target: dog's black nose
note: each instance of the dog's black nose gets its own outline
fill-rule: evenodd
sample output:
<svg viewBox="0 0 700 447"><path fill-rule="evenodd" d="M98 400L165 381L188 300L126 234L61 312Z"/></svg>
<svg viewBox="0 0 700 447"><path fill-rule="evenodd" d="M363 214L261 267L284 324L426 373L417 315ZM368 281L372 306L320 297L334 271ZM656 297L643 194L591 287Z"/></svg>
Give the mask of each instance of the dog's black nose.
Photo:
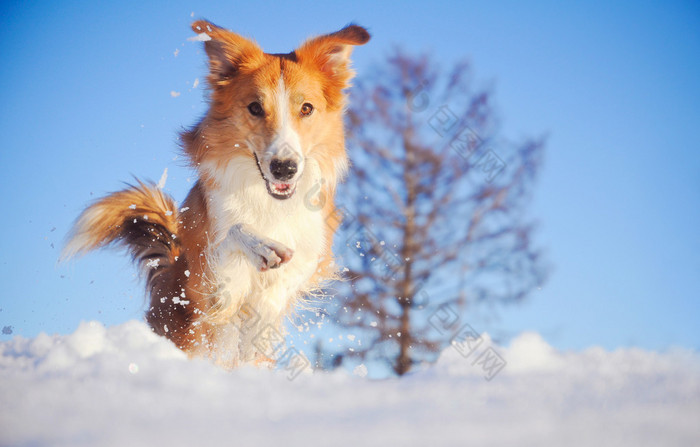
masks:
<svg viewBox="0 0 700 447"><path fill-rule="evenodd" d="M288 180L296 174L297 170L297 163L293 160L285 160L273 159L270 164L270 170L272 174L277 180L284 181Z"/></svg>

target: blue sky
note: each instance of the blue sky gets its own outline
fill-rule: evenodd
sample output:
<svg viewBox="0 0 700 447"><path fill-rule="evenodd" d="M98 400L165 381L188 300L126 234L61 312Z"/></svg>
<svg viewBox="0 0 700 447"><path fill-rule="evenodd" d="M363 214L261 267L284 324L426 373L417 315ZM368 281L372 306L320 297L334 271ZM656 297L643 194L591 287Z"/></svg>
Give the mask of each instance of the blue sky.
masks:
<svg viewBox="0 0 700 447"><path fill-rule="evenodd" d="M360 75L391 52L395 43L416 51L430 51L443 67L466 57L472 62L478 81L493 88L504 136L514 140L527 136L549 135L545 163L530 212L539 223L538 240L546 249L553 269L550 281L524 304L502 310L499 320L472 324L513 335L525 330L537 330L555 347L574 350L597 344L611 349L625 345L661 350L673 345L700 349L700 106L700 5L690 2L561 3L471 2L421 3L417 2L255 3L248 4L189 2L37 2L3 2L0 59L0 115L3 217L0 221L0 326L12 326L14 334L33 336L41 331L71 333L81 320L97 319L111 325L143 315L143 290L127 258L114 251L98 252L66 265L56 264L61 245L74 219L88 202L137 176L157 180L168 167L167 191L181 201L194 178L177 154L176 132L198 120L205 108L202 87L206 66L201 44L187 41L190 21L202 17L256 39L269 52L287 52L311 35L333 31L352 21L370 28L373 40L355 52L355 66Z"/></svg>

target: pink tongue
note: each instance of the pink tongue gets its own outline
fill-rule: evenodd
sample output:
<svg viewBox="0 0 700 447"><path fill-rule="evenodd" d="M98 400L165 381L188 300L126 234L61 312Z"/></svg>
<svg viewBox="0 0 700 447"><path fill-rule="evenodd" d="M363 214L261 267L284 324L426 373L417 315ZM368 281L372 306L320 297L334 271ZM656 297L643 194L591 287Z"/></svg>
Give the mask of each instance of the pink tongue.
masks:
<svg viewBox="0 0 700 447"><path fill-rule="evenodd" d="M288 184L274 184L274 189L281 192L287 191L290 187L290 185Z"/></svg>

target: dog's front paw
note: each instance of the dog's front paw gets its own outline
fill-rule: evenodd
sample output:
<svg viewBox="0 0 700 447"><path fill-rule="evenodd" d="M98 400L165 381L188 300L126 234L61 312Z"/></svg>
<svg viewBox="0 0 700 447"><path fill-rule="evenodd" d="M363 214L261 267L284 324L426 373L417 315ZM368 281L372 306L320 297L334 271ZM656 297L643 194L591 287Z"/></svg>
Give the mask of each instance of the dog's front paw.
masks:
<svg viewBox="0 0 700 447"><path fill-rule="evenodd" d="M251 251L248 255L249 258L259 271L263 272L272 269L279 268L281 265L290 261L293 255L293 251L280 243L269 239L262 239L256 246L250 247Z"/></svg>
<svg viewBox="0 0 700 447"><path fill-rule="evenodd" d="M248 226L240 224L233 227L229 232L229 236L252 264L261 272L277 268L291 260L293 255L293 250L274 240L258 235Z"/></svg>

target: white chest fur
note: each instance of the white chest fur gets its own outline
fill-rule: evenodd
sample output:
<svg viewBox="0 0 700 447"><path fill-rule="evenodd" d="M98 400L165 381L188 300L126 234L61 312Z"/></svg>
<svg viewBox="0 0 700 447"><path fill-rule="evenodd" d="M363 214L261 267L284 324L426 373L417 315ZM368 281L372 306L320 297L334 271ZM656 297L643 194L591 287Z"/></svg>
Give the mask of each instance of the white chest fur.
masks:
<svg viewBox="0 0 700 447"><path fill-rule="evenodd" d="M238 351L235 362L249 360L254 353L250 338L256 332L268 325L277 328L290 303L308 292L309 281L317 269L320 258L325 251L324 222L321 212L305 203L305 196L320 179L319 169L314 161L308 162L298 182L295 195L287 200L279 200L270 196L253 160L246 157L233 158L223 169L213 166L202 166L216 181L216 187L206 198L208 211L214 223L214 232L207 257L217 291L209 318L221 330L216 342L218 350ZM276 269L261 272L250 261L237 241L230 236L231 228L243 224L257 235L283 244L294 252L291 260ZM255 311L259 320L254 327L248 328L251 334L238 334L229 327L231 320L244 304Z"/></svg>

